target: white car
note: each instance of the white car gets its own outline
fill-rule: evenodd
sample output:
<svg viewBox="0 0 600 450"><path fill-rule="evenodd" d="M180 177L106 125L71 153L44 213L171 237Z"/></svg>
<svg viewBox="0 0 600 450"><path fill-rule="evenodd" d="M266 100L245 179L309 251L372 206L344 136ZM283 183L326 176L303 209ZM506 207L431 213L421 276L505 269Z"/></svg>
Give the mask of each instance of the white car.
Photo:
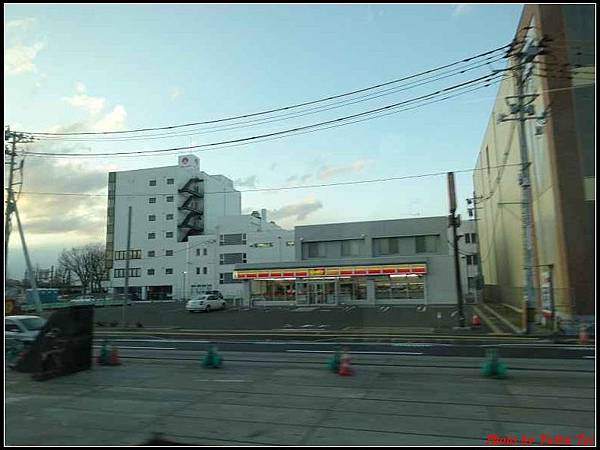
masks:
<svg viewBox="0 0 600 450"><path fill-rule="evenodd" d="M202 311L209 312L212 310L225 309L226 305L225 300L221 299L216 295L203 295L187 302L186 308L189 312Z"/></svg>
<svg viewBox="0 0 600 450"><path fill-rule="evenodd" d="M92 297L82 296L80 297L76 297L69 302L75 305L94 305L96 300Z"/></svg>
<svg viewBox="0 0 600 450"><path fill-rule="evenodd" d="M45 325L47 321L43 318L38 316L21 315L5 316L5 339L8 341L20 341L26 344L30 344L34 341L41 330Z"/></svg>

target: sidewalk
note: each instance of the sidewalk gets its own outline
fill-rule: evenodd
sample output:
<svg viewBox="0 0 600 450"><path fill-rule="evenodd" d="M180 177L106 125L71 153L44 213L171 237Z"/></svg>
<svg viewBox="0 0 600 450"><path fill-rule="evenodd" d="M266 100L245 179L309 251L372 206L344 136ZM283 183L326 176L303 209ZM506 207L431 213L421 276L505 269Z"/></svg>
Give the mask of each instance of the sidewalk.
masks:
<svg viewBox="0 0 600 450"><path fill-rule="evenodd" d="M447 366L430 366L389 367L357 364L355 377L341 377L328 371L323 358L311 356L292 365L260 355L261 362L241 362L226 353L223 369L203 369L199 361L200 353L197 361L156 361L124 359L121 366L103 367L43 382L33 382L29 375L6 370L6 445L138 445L149 440L156 431L170 441L202 445L484 445L488 435L530 435L538 441L540 434L572 436L582 433L591 436L595 429L594 372L558 371L564 362L529 361L527 368L545 367L544 371L522 370L509 372L510 379L494 380L480 377L478 360L457 361L463 368ZM381 361L360 356L356 362ZM592 361L585 367L594 369Z"/></svg>

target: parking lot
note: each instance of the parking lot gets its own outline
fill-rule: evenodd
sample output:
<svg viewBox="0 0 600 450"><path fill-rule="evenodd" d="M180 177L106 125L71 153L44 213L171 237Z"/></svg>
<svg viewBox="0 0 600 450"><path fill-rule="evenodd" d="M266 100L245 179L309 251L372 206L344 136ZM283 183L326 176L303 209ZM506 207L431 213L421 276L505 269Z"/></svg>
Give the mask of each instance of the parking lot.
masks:
<svg viewBox="0 0 600 450"><path fill-rule="evenodd" d="M428 333L445 330L450 330L458 325L458 316L456 307L379 306L366 307L360 306L337 306L263 307L253 309L234 307L208 313L191 313L186 311L184 303L160 303L158 304L134 304L126 308L125 315L126 322L134 326L192 329L227 330L320 330L328 331L353 330L369 331L374 328L378 331ZM122 321L123 307L104 307L95 309L95 320L99 326L109 327ZM465 307L466 323L470 323L472 312L471 307ZM490 331L482 327L481 333Z"/></svg>

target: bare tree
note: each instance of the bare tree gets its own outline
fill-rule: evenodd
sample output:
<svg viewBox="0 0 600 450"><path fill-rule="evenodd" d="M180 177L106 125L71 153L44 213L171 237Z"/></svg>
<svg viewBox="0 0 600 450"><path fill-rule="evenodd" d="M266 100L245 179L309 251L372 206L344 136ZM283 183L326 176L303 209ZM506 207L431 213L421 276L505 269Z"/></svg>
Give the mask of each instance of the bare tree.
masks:
<svg viewBox="0 0 600 450"><path fill-rule="evenodd" d="M105 264L105 251L103 245L99 244L91 244L82 247L78 247L67 250L65 248L59 257L58 262L60 271L69 271L76 275L82 285L83 293L101 289L101 283L105 278L106 271Z"/></svg>

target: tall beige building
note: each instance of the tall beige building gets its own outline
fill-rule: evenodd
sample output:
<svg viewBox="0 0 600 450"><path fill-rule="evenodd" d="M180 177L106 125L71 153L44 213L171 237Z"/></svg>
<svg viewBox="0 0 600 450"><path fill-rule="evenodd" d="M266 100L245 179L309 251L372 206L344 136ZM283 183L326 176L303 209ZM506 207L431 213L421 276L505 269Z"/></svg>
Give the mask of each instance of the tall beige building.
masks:
<svg viewBox="0 0 600 450"><path fill-rule="evenodd" d="M525 121L525 133L529 159L532 196L533 269L537 316L541 318L554 309L564 325L575 324L574 320L594 321L595 307L595 5L525 5L515 37L524 47L542 45L545 52L524 67L527 78L525 85L525 104L531 102L530 119ZM478 230L485 299L489 302L510 305L512 310L523 310L525 279L521 206L519 121L499 121L503 117L514 117L509 105L516 102L517 87L512 72L508 72L501 84L478 156L474 178Z"/></svg>

